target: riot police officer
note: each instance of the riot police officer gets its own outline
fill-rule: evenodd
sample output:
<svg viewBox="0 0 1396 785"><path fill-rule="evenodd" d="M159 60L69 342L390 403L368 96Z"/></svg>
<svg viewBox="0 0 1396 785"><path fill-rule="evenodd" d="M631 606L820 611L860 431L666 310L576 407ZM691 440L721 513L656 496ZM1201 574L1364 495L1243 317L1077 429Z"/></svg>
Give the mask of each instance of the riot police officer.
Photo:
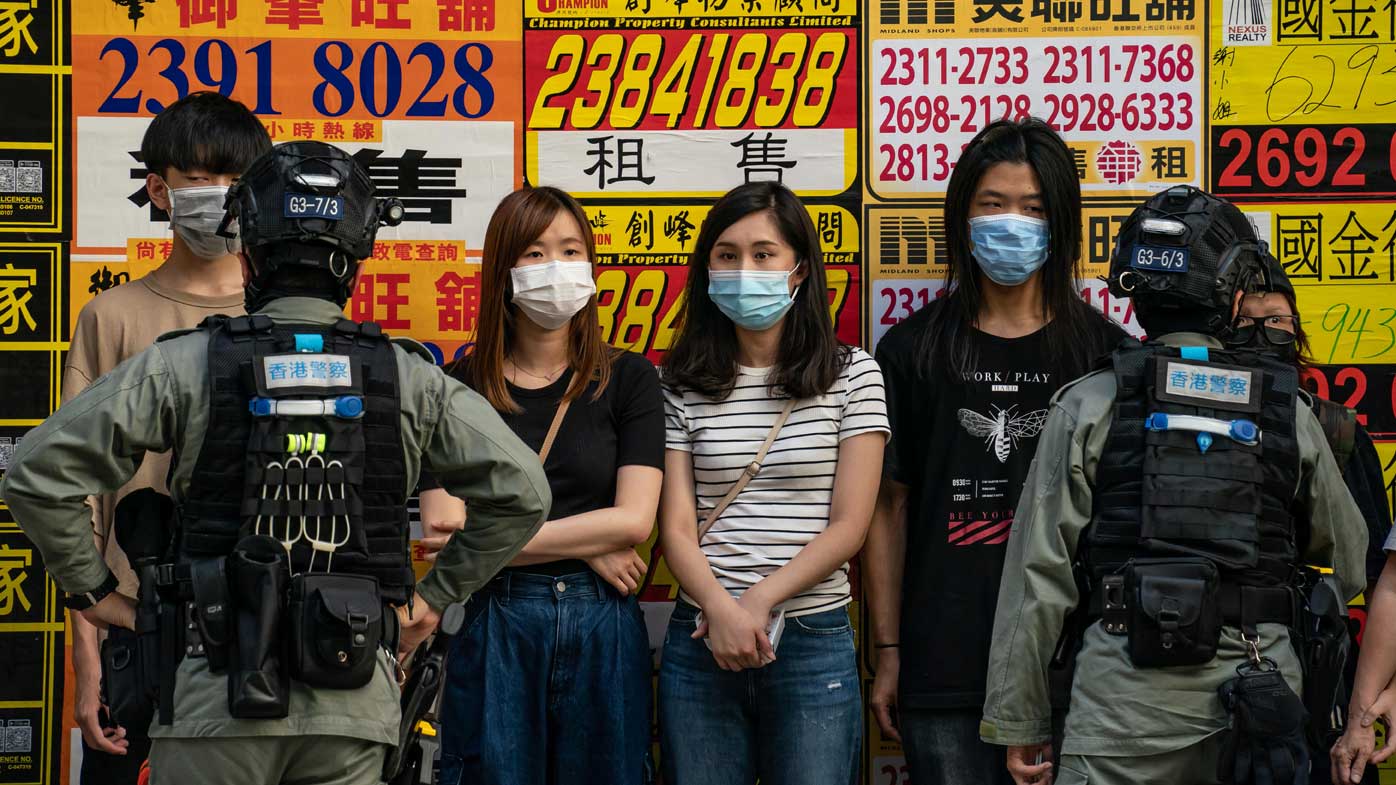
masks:
<svg viewBox="0 0 1396 785"><path fill-rule="evenodd" d="M278 145L253 163L229 195L222 234L241 234L248 317L210 319L195 330L171 334L97 381L29 434L0 486L0 492L72 606L96 623L131 628L137 615L93 546L85 497L122 486L145 451L175 450L169 485L176 512L162 562L151 570L158 593L138 630L159 640L159 666L148 667L160 708L150 763L155 783L377 783L386 751L399 737L396 651L409 651L436 627L437 613L483 585L523 547L546 518L551 496L537 458L478 395L449 378L408 344L390 341L375 324L346 321L341 312L380 226L401 222L402 204L376 198L366 171L338 148L314 141ZM470 500L470 521L414 587L406 502L421 469L429 467L452 494ZM148 520L147 536L164 522Z"/></svg>
<svg viewBox="0 0 1396 785"><path fill-rule="evenodd" d="M1122 346L1108 366L1065 387L1054 401L1013 527L996 619L981 737L1008 748L1008 766L1016 781L1072 783L1307 783L1308 769L1300 660L1290 642L1299 615L1299 567L1308 564L1332 567L1345 599L1362 590L1366 531L1313 412L1298 398L1295 368L1249 349L1223 349L1240 297L1288 287L1242 213L1232 205L1188 186L1160 192L1135 211L1121 228L1110 266L1111 293L1131 297L1137 318L1154 340ZM1060 646L1080 648L1060 759L1053 764L1047 670ZM1064 621L1074 609L1080 641L1063 640Z"/></svg>

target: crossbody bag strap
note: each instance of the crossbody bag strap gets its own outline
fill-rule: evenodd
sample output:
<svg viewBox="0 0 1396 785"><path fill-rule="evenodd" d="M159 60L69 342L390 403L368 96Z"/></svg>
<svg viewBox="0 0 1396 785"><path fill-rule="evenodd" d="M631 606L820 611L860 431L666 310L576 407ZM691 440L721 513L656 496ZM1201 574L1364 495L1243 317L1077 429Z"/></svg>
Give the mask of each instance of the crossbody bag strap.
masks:
<svg viewBox="0 0 1396 785"><path fill-rule="evenodd" d="M759 472L768 452L797 403L796 399L790 399L785 404L752 462L744 469L742 474L733 484L724 496L700 523L698 530L698 537L700 541L734 499Z"/></svg>
<svg viewBox="0 0 1396 785"><path fill-rule="evenodd" d="M559 405L551 422L550 426L543 443L538 453L540 461L540 463L545 463L552 447L566 413L570 405L570 401L564 399Z"/></svg>

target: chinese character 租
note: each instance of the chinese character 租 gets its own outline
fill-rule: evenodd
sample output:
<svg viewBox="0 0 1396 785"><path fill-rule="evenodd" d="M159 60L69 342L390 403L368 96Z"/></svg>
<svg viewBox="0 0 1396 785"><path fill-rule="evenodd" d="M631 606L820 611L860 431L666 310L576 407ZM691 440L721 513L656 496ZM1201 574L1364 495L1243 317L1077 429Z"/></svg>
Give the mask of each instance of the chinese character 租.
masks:
<svg viewBox="0 0 1396 785"><path fill-rule="evenodd" d="M1164 146L1153 148L1151 155L1150 167L1156 179L1189 179L1187 155L1187 148L1180 146Z"/></svg>
<svg viewBox="0 0 1396 785"><path fill-rule="evenodd" d="M587 152L587 157L596 159L595 163L583 170L583 174L595 174L597 178L598 190L619 182L640 182L646 185L653 184L655 177L644 175L643 138L616 138L612 136L587 138L587 142L593 147ZM615 169L615 176L608 176L607 171ZM615 140L614 150L608 143ZM610 160L613 154L616 161Z"/></svg>
<svg viewBox="0 0 1396 785"><path fill-rule="evenodd" d="M756 139L752 131L740 140L730 143L731 147L741 147L741 158L736 166L744 171L745 182L772 180L782 183L784 170L794 167L798 162L785 158L785 148L789 140L774 138L772 132L766 131L764 139Z"/></svg>
<svg viewBox="0 0 1396 785"><path fill-rule="evenodd" d="M435 285L439 295L436 301L438 312L438 331L470 331L474 329L479 299L478 275L462 275L453 271L448 271L438 278Z"/></svg>
<svg viewBox="0 0 1396 785"><path fill-rule="evenodd" d="M0 544L0 616L8 616L13 612L16 602L27 612L33 608L22 586L28 575L26 568L32 564L32 549L13 549L5 544Z"/></svg>
<svg viewBox="0 0 1396 785"><path fill-rule="evenodd" d="M37 329L37 325L29 309L28 303L34 295L29 289L37 284L37 270L15 270L12 264L6 263L0 270L0 331L7 335L12 335L19 331L22 321L31 333Z"/></svg>
<svg viewBox="0 0 1396 785"><path fill-rule="evenodd" d="M384 157L384 150L365 148L353 154L354 159L367 170L381 197L396 197L402 201L405 209L404 221L449 224L453 222L452 199L465 198L468 190L455 187L457 175L462 166L462 158L430 158L425 150L407 149L400 158Z"/></svg>

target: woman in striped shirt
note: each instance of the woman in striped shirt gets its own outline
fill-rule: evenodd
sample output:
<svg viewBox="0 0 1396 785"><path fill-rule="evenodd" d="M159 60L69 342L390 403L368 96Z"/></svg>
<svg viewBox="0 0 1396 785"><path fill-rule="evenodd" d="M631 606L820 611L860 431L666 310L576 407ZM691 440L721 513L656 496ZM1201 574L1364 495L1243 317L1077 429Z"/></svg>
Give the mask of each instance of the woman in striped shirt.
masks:
<svg viewBox="0 0 1396 785"><path fill-rule="evenodd" d="M717 202L703 224L690 265L683 325L665 364L666 458L660 513L661 545L682 590L666 636L659 685L662 759L667 782L677 785L846 785L854 775L861 742L861 702L852 631L846 607L850 601L847 562L861 547L875 501L887 426L881 373L866 352L840 344L835 336L818 236L806 209L790 191L775 183L752 183L734 189ZM739 480L773 435L759 472L740 488Z"/></svg>

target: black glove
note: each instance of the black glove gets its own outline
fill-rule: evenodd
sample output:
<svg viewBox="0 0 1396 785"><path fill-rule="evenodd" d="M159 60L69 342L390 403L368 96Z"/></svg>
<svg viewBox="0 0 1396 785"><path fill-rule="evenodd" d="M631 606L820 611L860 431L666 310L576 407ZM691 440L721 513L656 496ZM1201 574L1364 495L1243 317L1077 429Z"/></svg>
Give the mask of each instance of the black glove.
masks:
<svg viewBox="0 0 1396 785"><path fill-rule="evenodd" d="M1222 753L1219 762L1218 779L1232 785L1308 785L1310 762L1305 732L1308 716L1302 700L1289 686L1274 662L1265 657L1258 666L1247 663L1237 668L1238 675L1222 684L1217 691L1231 718L1231 726L1224 734Z"/></svg>

